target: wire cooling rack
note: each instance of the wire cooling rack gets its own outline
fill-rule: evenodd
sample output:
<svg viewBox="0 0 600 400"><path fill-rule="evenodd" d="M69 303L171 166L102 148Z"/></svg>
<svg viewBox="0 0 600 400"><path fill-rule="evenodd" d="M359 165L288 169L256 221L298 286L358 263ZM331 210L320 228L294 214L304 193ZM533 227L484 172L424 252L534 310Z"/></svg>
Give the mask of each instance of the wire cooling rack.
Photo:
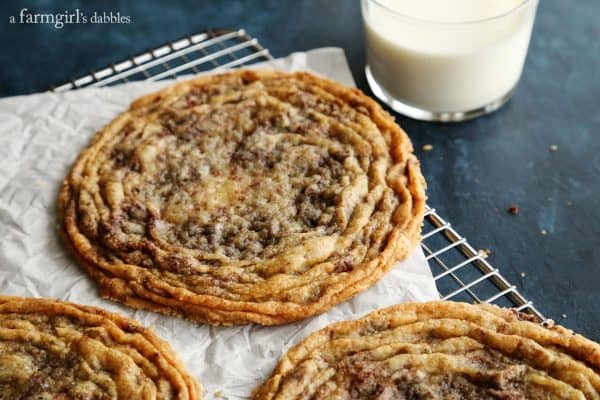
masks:
<svg viewBox="0 0 600 400"><path fill-rule="evenodd" d="M52 89L57 92L86 87L99 87L138 80L156 80L174 78L180 75L247 65L260 61L273 59L269 52L243 30L209 30L204 32L182 38L68 82ZM462 301L481 303L492 303L532 314L543 320L542 314L510 283L487 261L485 252L477 250L432 208L427 207L423 233L422 248L429 263L441 298Z"/></svg>

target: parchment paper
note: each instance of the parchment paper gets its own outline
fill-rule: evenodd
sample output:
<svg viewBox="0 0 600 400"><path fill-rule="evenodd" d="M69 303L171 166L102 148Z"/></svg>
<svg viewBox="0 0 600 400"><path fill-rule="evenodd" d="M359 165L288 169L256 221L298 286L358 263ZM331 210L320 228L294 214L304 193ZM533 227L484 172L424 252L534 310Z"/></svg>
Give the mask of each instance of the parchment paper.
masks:
<svg viewBox="0 0 600 400"><path fill-rule="evenodd" d="M100 89L85 89L59 94L46 93L0 99L0 294L54 298L97 306L127 315L152 328L172 345L192 374L201 381L205 399L246 399L253 387L263 381L271 372L276 362L285 351L308 334L332 322L356 318L375 309L404 301L436 299L438 295L428 266L420 249L407 260L399 264L371 289L321 315L300 322L277 327L246 326L225 328L203 325L153 313L133 310L100 298L95 284L77 265L57 235L56 197L60 183L79 151L85 146L96 131L111 120L135 98L164 86L169 82L134 83ZM289 70L307 69L349 85L354 85L343 51L335 48L324 48L302 53L295 53L284 59L268 62L268 66Z"/></svg>

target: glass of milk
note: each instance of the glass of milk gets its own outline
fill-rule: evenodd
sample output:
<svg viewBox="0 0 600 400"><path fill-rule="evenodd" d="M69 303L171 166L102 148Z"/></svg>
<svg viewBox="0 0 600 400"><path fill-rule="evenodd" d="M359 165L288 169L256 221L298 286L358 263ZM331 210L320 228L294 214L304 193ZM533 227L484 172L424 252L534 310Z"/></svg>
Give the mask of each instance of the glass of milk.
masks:
<svg viewBox="0 0 600 400"><path fill-rule="evenodd" d="M440 121L461 121L494 111L504 104L514 92L521 74L529 43L538 0L361 0L367 51L366 75L370 86L376 96L398 112L416 119Z"/></svg>

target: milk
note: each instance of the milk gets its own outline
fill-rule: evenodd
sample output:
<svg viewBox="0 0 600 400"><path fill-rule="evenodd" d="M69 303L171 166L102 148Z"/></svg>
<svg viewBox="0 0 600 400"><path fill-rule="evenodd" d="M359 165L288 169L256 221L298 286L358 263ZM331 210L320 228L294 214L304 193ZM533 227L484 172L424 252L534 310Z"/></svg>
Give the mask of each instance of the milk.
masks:
<svg viewBox="0 0 600 400"><path fill-rule="evenodd" d="M537 0L363 0L363 14L365 25L368 69L376 83L389 96L408 106L435 113L471 111L486 106L508 95L516 85L521 74L531 34Z"/></svg>

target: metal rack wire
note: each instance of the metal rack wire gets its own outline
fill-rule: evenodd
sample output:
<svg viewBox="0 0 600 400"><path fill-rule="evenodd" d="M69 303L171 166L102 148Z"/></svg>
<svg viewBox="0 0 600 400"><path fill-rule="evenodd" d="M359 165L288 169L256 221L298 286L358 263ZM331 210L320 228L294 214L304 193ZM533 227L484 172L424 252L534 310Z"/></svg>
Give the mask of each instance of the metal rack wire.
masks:
<svg viewBox="0 0 600 400"><path fill-rule="evenodd" d="M225 30L208 30L201 33L188 36L165 44L159 47L142 53L65 83L50 90L59 92L86 87L99 87L139 80L153 81L172 78L182 75L235 67L272 59L269 51L261 46L256 39L250 36L242 29L237 31Z"/></svg>
<svg viewBox="0 0 600 400"><path fill-rule="evenodd" d="M242 30L210 30L182 38L68 82L52 89L57 92L86 87L99 87L138 80L156 80L174 78L180 75L247 65L272 59L269 51L261 46L258 41ZM510 283L486 259L485 253L478 251L443 218L432 208L428 208L424 225L422 247L432 270L441 299L482 303L492 303L532 314L543 320L542 314Z"/></svg>

